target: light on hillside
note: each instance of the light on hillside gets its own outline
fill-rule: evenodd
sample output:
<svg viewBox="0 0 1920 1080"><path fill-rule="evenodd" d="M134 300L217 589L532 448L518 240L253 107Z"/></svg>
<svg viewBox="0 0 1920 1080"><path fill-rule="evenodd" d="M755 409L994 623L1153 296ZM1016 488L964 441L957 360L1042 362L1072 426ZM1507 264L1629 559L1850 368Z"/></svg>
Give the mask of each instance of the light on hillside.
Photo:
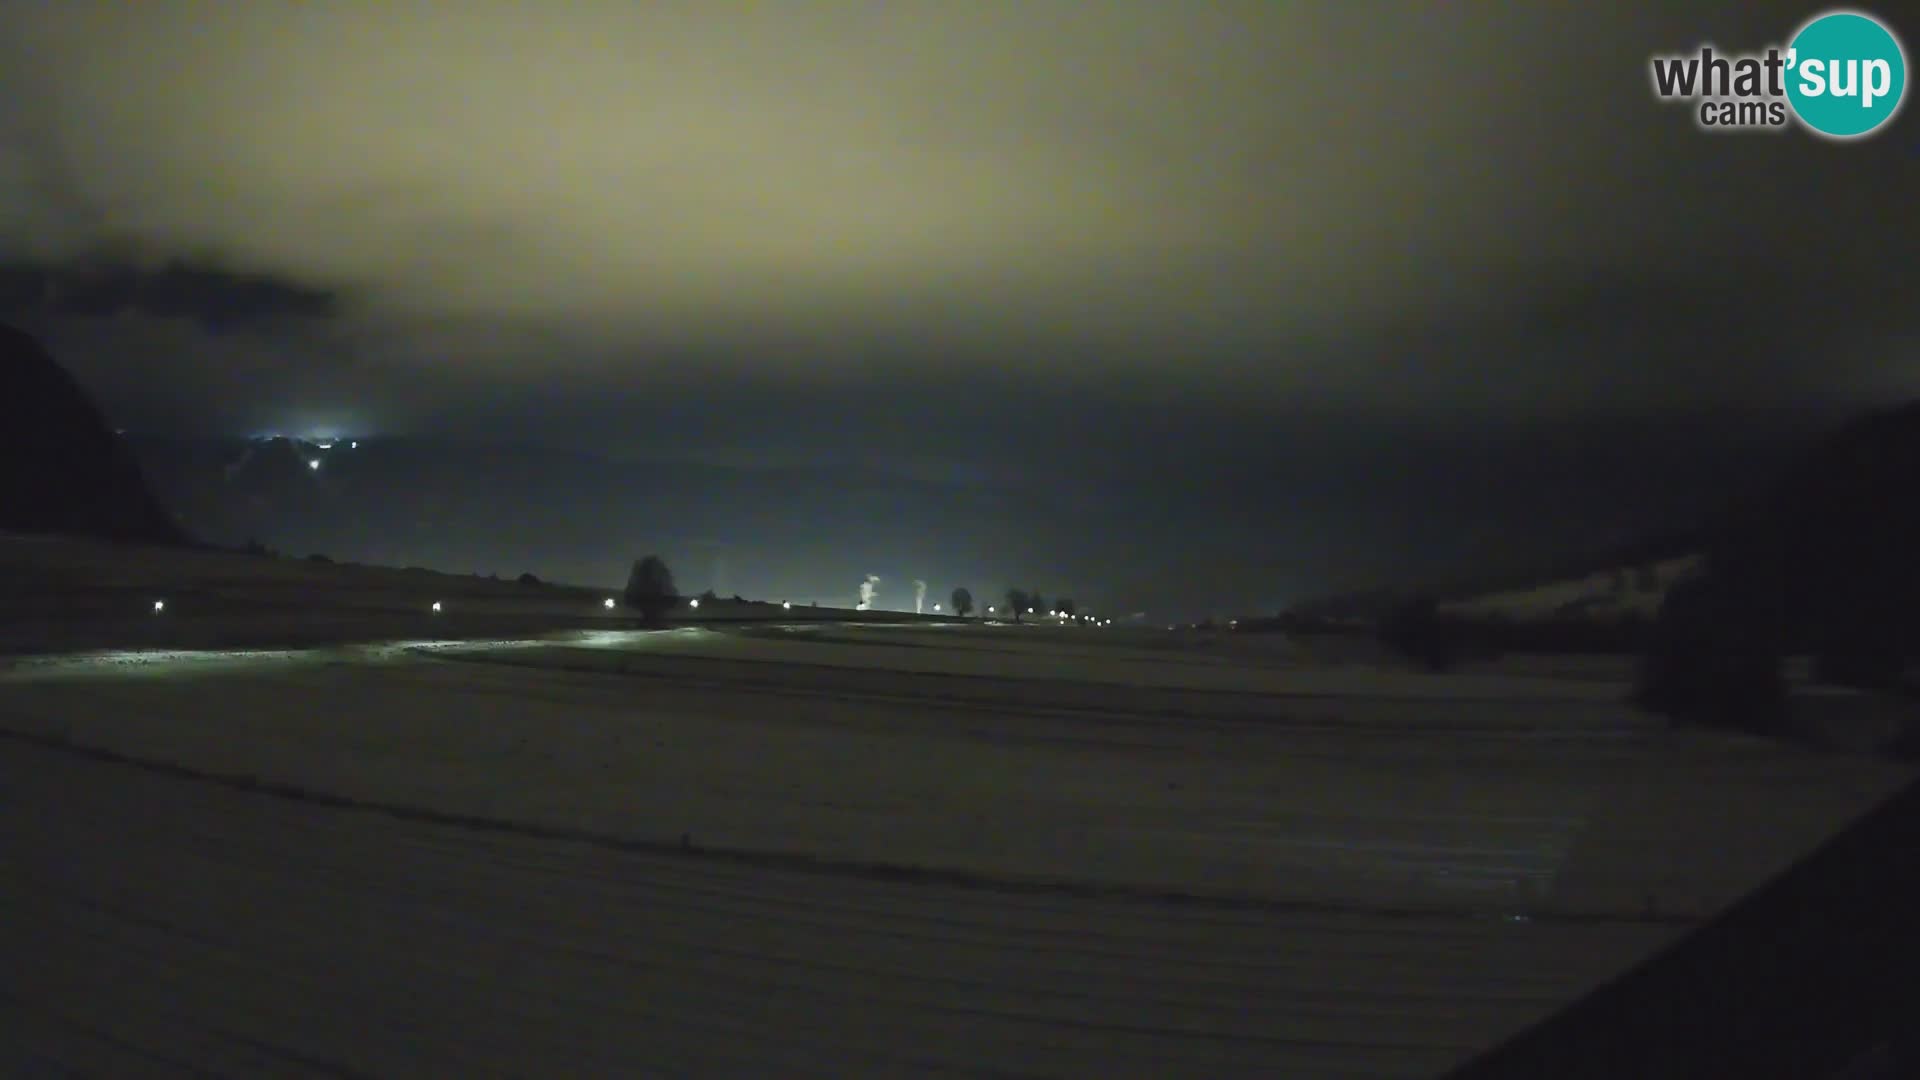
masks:
<svg viewBox="0 0 1920 1080"><path fill-rule="evenodd" d="M320 468L321 464L318 459L313 459L308 462L310 470L316 471Z"/></svg>
<svg viewBox="0 0 1920 1080"><path fill-rule="evenodd" d="M603 605L606 609L611 610L615 608L615 600L610 597L603 600Z"/></svg>
<svg viewBox="0 0 1920 1080"><path fill-rule="evenodd" d="M788 610L792 608L792 601L783 601L782 605L783 609Z"/></svg>
<svg viewBox="0 0 1920 1080"><path fill-rule="evenodd" d="M694 598L689 601L690 608L696 609L700 606L700 602L698 598Z"/></svg>
<svg viewBox="0 0 1920 1080"><path fill-rule="evenodd" d="M164 600L155 600L152 606L152 610L154 614L159 614L163 612L165 608L165 604Z"/></svg>
<svg viewBox="0 0 1920 1080"><path fill-rule="evenodd" d="M933 611L937 613L942 612L942 605L937 602L933 606Z"/></svg>
<svg viewBox="0 0 1920 1080"><path fill-rule="evenodd" d="M432 612L439 613L444 609L441 601L434 601L431 605L430 609Z"/></svg>

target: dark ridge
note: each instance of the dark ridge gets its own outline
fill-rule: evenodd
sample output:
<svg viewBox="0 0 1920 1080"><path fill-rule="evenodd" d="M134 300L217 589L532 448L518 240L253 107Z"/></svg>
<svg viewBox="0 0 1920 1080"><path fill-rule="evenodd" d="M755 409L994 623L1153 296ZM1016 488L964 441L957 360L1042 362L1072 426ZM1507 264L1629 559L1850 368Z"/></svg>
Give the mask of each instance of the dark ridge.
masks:
<svg viewBox="0 0 1920 1080"><path fill-rule="evenodd" d="M120 541L177 544L189 542L186 535L152 495L137 461L86 393L33 336L0 323L0 529L19 532L86 536Z"/></svg>

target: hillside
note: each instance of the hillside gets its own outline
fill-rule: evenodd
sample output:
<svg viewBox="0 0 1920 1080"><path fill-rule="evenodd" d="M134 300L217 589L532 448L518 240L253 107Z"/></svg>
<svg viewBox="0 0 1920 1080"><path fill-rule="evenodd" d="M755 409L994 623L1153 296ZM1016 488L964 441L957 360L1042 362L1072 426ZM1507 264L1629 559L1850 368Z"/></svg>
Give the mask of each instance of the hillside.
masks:
<svg viewBox="0 0 1920 1080"><path fill-rule="evenodd" d="M149 490L139 464L85 391L33 336L0 323L0 529L164 543L183 542L184 533Z"/></svg>
<svg viewBox="0 0 1920 1080"><path fill-rule="evenodd" d="M1574 618L1613 619L1635 615L1651 618L1656 616L1668 589L1677 581L1698 569L1702 559L1697 555L1686 555L1661 561L1605 566L1576 576L1529 587L1486 593L1440 604L1444 612L1473 617L1502 617L1518 621Z"/></svg>

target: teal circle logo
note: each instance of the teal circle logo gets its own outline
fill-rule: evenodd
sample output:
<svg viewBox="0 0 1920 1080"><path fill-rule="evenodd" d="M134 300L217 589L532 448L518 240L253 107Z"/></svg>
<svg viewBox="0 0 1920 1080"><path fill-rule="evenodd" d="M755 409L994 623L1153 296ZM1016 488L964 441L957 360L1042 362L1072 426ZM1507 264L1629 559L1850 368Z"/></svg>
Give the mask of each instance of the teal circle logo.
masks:
<svg viewBox="0 0 1920 1080"><path fill-rule="evenodd" d="M1902 45L1887 26L1871 16L1851 11L1835 11L1815 17L1789 43L1786 94L1799 121L1814 132L1835 139L1850 139L1866 135L1886 125L1900 109L1906 84L1906 59Z"/></svg>

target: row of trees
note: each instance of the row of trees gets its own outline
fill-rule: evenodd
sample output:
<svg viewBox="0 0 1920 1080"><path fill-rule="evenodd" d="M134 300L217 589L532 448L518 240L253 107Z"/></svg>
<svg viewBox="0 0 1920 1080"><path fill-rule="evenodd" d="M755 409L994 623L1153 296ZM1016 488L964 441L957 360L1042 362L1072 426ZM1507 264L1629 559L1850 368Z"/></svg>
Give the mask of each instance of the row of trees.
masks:
<svg viewBox="0 0 1920 1080"><path fill-rule="evenodd" d="M1005 592L1005 601L1016 622L1020 622L1024 614L1036 614L1042 611L1055 612L1070 616L1078 612L1075 603L1071 598L1061 598L1049 605L1042 591L1011 588Z"/></svg>
<svg viewBox="0 0 1920 1080"><path fill-rule="evenodd" d="M664 560L658 554L651 554L633 563L624 594L625 606L640 612L644 620L651 623L660 623L681 600L671 572ZM1029 610L1037 611L1045 606L1044 597L1036 590L1008 589L1005 602L1017 621ZM953 589L950 598L953 611L962 618L971 616L976 611L975 600L969 589L960 587ZM1077 610L1072 599L1062 598L1051 609L1071 616ZM712 598L711 591L702 598Z"/></svg>

